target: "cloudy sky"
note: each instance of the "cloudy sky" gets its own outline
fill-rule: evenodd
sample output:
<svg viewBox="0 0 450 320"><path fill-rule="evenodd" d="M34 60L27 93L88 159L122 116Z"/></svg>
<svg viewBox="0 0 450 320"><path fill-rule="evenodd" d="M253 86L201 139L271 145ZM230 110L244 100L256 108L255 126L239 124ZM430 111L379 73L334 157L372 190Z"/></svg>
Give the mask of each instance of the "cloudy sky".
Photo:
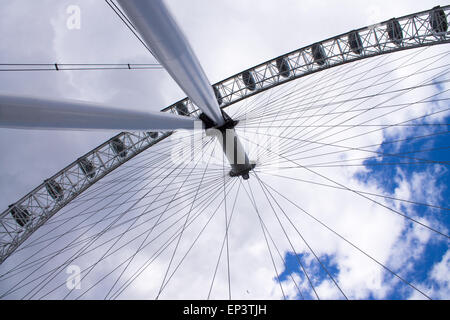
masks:
<svg viewBox="0 0 450 320"><path fill-rule="evenodd" d="M278 246L269 245L276 260L272 263L253 205L250 187L230 181L228 214L239 188L239 202L229 241L233 298L343 298L341 290L350 298L362 299L381 298L425 298L421 294L382 268L369 258L305 216L291 217L320 259L316 258L285 219L287 237L282 228L273 229L271 235ZM429 9L442 3L438 1L208 1L172 1L165 1L185 32L209 79L213 83L266 60L329 37L394 17ZM261 178L290 199L301 199L303 208L332 227L390 269L433 298L450 298L448 273L450 257L447 240L388 211L383 205L414 218L448 235L447 211L419 207L375 197L382 205L347 192L310 185L299 185L271 175L269 165L258 173ZM74 0L6 0L0 10L0 63L156 63L153 58L102 0ZM158 110L184 97L183 93L163 70L119 71L31 72L0 72L0 93L32 95L47 98L74 98L141 110ZM115 132L74 132L10 130L0 129L0 144L3 151L0 160L0 207L5 208L66 165L112 136ZM347 152L341 157L319 159L323 162L363 158L352 163L360 166L341 168L320 168L320 173L353 189L449 208L447 165L397 166L371 166L371 161L388 162L393 159L378 158L366 160L367 155ZM329 70L262 96L247 104L243 103L230 109L230 114L239 113L239 108L254 112L259 106L315 103L319 95L290 98L283 95L285 91L325 89L327 81L346 85L345 74L357 77L373 67L375 78L380 72L398 69L386 79L394 79L418 70L427 71L399 87L417 84L437 74L429 71L426 58L441 58L447 48L434 48L428 51L393 55L389 61L379 57L365 63L361 70L344 66L337 71ZM224 222L215 218L174 279L164 290L164 298L206 298L224 234ZM146 272L119 298L155 298L171 256L169 250L155 261L151 271ZM407 128L394 128L353 141L353 146L367 146L420 134ZM270 206L277 204L265 196L267 191L253 176L251 186L268 227L278 223ZM443 136L409 145L397 144L378 147L377 152L390 153L445 146L447 139ZM228 281L226 261L222 255L211 297L228 298ZM388 119L396 123L446 108L443 102L397 113ZM402 103L423 99L446 89L448 85L442 84L416 92L395 102ZM199 224L184 236L176 261L186 252L207 219L200 217ZM66 11L71 4L81 8L81 29L69 30L66 26L68 15ZM133 263L119 282L125 281L157 246L153 243ZM111 270L105 264L90 273L83 285L86 289ZM314 175L280 170L278 174L330 184ZM107 279L104 287L90 291L85 297L102 298L115 280ZM420 154L420 158L448 161L448 150ZM135 251L138 243L109 258L115 264ZM269 163L274 159L253 144L252 156L263 155L261 162ZM276 196L290 215L300 210L291 203ZM32 251L25 251L21 256L0 268L2 274ZM123 170L131 170L142 161L151 161L149 155L143 155ZM31 285L4 297L17 298L26 295ZM63 271L43 292L47 292L67 276ZM77 262L82 268L101 251L93 251L93 257L86 256ZM448 118L445 113L431 119L437 123L445 123ZM64 286L52 297L63 298L68 292ZM320 91L322 104L334 98ZM449 64L449 59L442 58L433 67ZM251 120L246 128L248 136L253 138ZM318 261L325 265L333 277L328 276ZM407 65L412 56L417 62L416 66ZM380 125L387 117L371 123ZM4 280L10 287L15 279ZM68 297L74 298L81 293L76 291ZM287 134L281 130L270 134ZM341 98L352 98L349 93ZM370 103L381 103L381 98ZM42 272L52 267L45 265Z"/></svg>

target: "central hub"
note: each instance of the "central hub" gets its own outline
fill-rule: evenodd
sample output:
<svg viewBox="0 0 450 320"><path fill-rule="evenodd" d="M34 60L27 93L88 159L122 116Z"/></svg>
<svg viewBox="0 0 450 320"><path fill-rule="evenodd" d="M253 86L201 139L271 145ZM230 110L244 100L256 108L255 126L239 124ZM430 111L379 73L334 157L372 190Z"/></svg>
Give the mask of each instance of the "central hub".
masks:
<svg viewBox="0 0 450 320"><path fill-rule="evenodd" d="M223 111L222 112L225 123L218 127L206 114L202 113L199 118L204 124L206 135L211 136L215 136L219 141L222 146L223 151L229 162L232 169L228 174L233 177L241 176L245 180L249 179L249 172L257 165L250 162L246 153L238 137L234 128L238 123L238 121L234 120Z"/></svg>

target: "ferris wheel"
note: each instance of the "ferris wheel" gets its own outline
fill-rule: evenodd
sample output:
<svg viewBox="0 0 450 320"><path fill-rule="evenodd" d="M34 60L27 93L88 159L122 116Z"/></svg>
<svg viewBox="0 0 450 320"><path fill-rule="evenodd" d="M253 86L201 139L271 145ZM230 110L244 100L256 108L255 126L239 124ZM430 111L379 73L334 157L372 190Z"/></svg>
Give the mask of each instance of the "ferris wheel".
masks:
<svg viewBox="0 0 450 320"><path fill-rule="evenodd" d="M0 95L0 126L10 128L77 129L109 129L122 131L47 179L0 214L0 298L48 299L125 298L201 298L350 299L395 296L431 299L440 297L431 283L415 273L423 258L438 246L444 251L449 247L448 217L450 203L444 198L448 167L449 95L448 5L434 8L346 32L270 59L211 85L183 33L162 1L116 0L107 2L188 96L157 112L141 112L78 101ZM159 67L127 64L124 69ZM66 66L56 64L43 67L62 71Z"/></svg>

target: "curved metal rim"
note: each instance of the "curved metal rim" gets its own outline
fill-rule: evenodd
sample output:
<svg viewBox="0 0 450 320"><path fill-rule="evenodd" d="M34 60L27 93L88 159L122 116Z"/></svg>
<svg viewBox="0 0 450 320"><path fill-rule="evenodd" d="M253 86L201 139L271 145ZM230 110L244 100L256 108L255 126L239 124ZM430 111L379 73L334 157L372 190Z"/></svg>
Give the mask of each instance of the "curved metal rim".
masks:
<svg viewBox="0 0 450 320"><path fill-rule="evenodd" d="M223 101L221 105L222 109L249 97L274 87L320 71L352 62L384 54L438 44L450 43L450 32L436 33L429 24L429 16L436 8L407 15L398 18L393 18L373 25L351 30L347 32L303 47L271 59L235 74L212 85L221 95ZM389 39L386 26L394 19L399 22L402 28L403 38L400 45L394 40ZM160 111L176 113L176 106L182 104L188 107L192 115L198 114L198 110L188 98L184 98L165 108ZM359 54L352 52L347 39L348 35L356 31L362 39L362 52ZM317 65L310 49L316 45L320 45L327 51L326 62L322 65ZM283 58L289 60L291 76L282 78L276 66L276 61ZM242 79L242 74L251 72L257 79L255 90L249 90ZM450 13L450 5L438 8L444 11L448 22ZM300 57L307 60L302 62L295 61Z"/></svg>
<svg viewBox="0 0 450 320"><path fill-rule="evenodd" d="M388 54L393 52L446 43L450 42L449 31L437 33L433 29L429 21L430 15L437 10L444 10L447 21L450 13L450 5L404 16L400 18L387 20L381 23L353 30L301 48L261 63L218 82L212 85L222 101L221 109L277 86L323 70L383 54ZM145 133L136 133L122 132L87 153L45 181L0 214L0 264L36 230L55 214L96 182L126 162L155 144L170 136L173 132L159 133L158 138L152 138ZM188 109L190 116L199 117L200 111L187 97L161 110L165 112L177 113L177 106L182 104ZM47 180L53 180L72 189L64 189L64 198L58 200L52 199L45 187ZM31 222L22 227L17 225L9 213L12 209L25 207L31 215ZM390 39L386 29L389 22L396 19L402 27L403 37L400 44L394 39ZM347 38L349 34L357 31L362 40L362 53L353 52ZM79 171L79 160L83 158L93 162L95 166L95 176L90 178L88 174ZM110 144L114 139L122 139L126 146L127 155L123 157L115 153ZM278 59L286 59L290 68L288 77L283 76L281 71L276 69ZM319 61L312 50L312 46L320 46L325 52L325 61ZM254 78L254 87L250 86L242 78L242 73L250 73ZM71 181L71 177L77 181Z"/></svg>

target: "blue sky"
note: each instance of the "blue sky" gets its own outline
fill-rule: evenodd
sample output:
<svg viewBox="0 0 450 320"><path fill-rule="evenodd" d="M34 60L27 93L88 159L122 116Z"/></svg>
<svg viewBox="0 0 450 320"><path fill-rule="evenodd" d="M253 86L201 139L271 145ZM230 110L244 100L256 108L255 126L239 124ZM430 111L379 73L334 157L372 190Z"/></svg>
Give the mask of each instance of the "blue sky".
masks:
<svg viewBox="0 0 450 320"><path fill-rule="evenodd" d="M421 199L416 202L428 203L448 209L447 210L418 205L411 206L412 210L407 211L405 205L400 207L413 217L428 218L435 222L435 226L445 234L450 224L450 217L448 213L450 206L450 174L447 164L438 165L440 169L436 170L436 163L426 163L399 165L382 165L398 162L416 162L420 160L401 159L397 157L383 156L385 157L363 161L368 171L360 172L355 175L360 181L374 183L374 181L388 194L393 195L399 186L399 180L393 178L399 175L397 170L401 169L403 175L402 180L411 181L414 174L422 173L427 174L428 178L435 180L434 186L439 193L434 195L440 200L436 202L427 202L427 198ZM449 141L449 126L450 116L434 122L444 124L423 130L411 128L405 138L426 135L432 135L427 137L391 143L397 139L390 137L385 137L382 144L376 151L388 154L403 153L407 156L436 161L448 162L450 158ZM410 254L407 263L411 265L407 272L401 270L395 270L403 277L414 284L419 284L425 288L445 291L447 283L439 281L430 277L433 267L442 261L448 250L448 239L435 233L425 244L420 254ZM390 288L383 299L407 299L411 297L414 290L405 284L399 281L392 285L393 275L385 270L384 275L386 283L390 283ZM287 281L289 276L297 273L303 282L305 277L299 265L298 260L292 252L288 252L285 256L286 263L280 277L280 281ZM315 276L314 285L330 278L320 266L316 260L312 260L306 268L307 272ZM334 278L340 273L338 267L329 255L323 255L319 258ZM308 290L303 297L297 294L296 299L316 299ZM413 224L412 222L403 230L402 237L406 237ZM434 123L423 118L422 120L413 122L417 124ZM375 295L369 294L366 299L376 299ZM417 239L413 246L423 245ZM299 254L300 259L304 262L305 254ZM444 87L436 86L437 90L442 91ZM432 298L439 298L439 295L431 295ZM431 150L424 152L416 152L422 150ZM392 204L396 202L392 200Z"/></svg>

